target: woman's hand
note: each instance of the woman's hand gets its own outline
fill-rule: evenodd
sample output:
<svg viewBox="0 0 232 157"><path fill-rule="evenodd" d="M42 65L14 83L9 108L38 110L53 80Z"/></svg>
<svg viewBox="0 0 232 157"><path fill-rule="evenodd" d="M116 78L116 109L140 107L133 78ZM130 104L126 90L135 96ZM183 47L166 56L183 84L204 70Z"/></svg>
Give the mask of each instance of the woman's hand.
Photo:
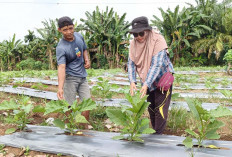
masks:
<svg viewBox="0 0 232 157"><path fill-rule="evenodd" d="M130 85L130 93L132 97L134 94L134 90L138 90L137 89L136 85L133 81Z"/></svg>
<svg viewBox="0 0 232 157"><path fill-rule="evenodd" d="M148 87L147 85L143 85L140 91L141 95L141 99L142 98L146 95Z"/></svg>

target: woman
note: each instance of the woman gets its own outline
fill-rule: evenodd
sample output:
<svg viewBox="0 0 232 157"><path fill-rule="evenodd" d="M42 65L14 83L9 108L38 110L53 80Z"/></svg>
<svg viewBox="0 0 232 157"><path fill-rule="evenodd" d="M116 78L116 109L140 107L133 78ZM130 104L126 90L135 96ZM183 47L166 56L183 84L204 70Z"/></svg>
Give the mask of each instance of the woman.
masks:
<svg viewBox="0 0 232 157"><path fill-rule="evenodd" d="M162 91L154 85L158 83L158 82L165 72L170 71L168 72L174 73L173 66L167 54L167 45L165 40L163 36L155 32L152 28L148 23L148 19L144 16L136 18L132 21L132 29L129 31L134 37L130 44L130 47L128 63L128 72L130 83L130 94L134 96L134 90L137 90L136 85L136 71L141 79L142 87L140 91L142 97L148 94L147 100L150 104L148 109L150 116L151 122L153 129L155 129L157 134L162 134L165 128L168 115L168 109L170 104L172 91L172 87L167 91Z"/></svg>

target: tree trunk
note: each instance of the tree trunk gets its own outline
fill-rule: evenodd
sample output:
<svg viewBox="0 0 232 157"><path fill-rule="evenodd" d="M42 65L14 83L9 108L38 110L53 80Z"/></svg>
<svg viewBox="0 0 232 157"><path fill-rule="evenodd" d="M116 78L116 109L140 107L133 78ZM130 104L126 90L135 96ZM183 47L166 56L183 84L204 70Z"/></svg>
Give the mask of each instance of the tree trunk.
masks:
<svg viewBox="0 0 232 157"><path fill-rule="evenodd" d="M117 45L116 50L116 66L118 69L119 65L119 57L120 59L118 51L119 47L119 45Z"/></svg>
<svg viewBox="0 0 232 157"><path fill-rule="evenodd" d="M227 69L227 73L230 75L232 75L232 72L230 71L231 67L232 66L230 62L229 61Z"/></svg>
<svg viewBox="0 0 232 157"><path fill-rule="evenodd" d="M54 66L52 52L50 45L47 50L49 55L50 69L53 70L54 70Z"/></svg>
<svg viewBox="0 0 232 157"><path fill-rule="evenodd" d="M3 62L1 58L0 62L1 72L3 71L3 63L2 65Z"/></svg>
<svg viewBox="0 0 232 157"><path fill-rule="evenodd" d="M11 61L12 71L15 67L15 61L16 63L15 59L16 61L15 57L11 57Z"/></svg>
<svg viewBox="0 0 232 157"><path fill-rule="evenodd" d="M8 70L11 71L11 67L9 54L7 58L9 58L7 60Z"/></svg>

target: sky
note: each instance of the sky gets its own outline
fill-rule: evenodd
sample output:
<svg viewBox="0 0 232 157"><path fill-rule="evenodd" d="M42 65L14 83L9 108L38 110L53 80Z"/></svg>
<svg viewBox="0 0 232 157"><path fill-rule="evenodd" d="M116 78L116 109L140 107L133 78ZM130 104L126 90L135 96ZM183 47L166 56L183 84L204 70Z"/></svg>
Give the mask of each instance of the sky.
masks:
<svg viewBox="0 0 232 157"><path fill-rule="evenodd" d="M0 43L4 40L8 40L13 37L14 32L16 35L16 39L24 40L24 36L28 34L28 29L36 32L36 28L42 28L43 26L41 22L42 21L50 19L55 19L64 16L68 16L75 19L77 22L77 24L80 24L80 18L86 19L85 12L88 11L91 13L96 9L96 6L99 6L100 10L105 10L107 5L109 8L113 7L114 11L121 15L127 12L126 19L131 22L134 18L141 16L147 16L149 20L154 19L153 14L161 18L160 10L159 12L158 7L166 10L169 8L173 11L176 6L178 5L182 8L187 5L186 2L195 5L195 0L0 0Z"/></svg>

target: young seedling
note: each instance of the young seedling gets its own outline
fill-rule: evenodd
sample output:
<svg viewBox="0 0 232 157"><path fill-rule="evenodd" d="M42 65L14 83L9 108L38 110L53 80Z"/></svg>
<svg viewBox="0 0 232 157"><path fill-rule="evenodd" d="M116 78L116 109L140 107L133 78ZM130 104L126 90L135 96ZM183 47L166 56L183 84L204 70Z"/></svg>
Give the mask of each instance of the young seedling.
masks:
<svg viewBox="0 0 232 157"><path fill-rule="evenodd" d="M130 141L137 141L142 142L144 141L140 138L141 134L150 134L155 132L156 131L151 128L149 128L149 119L147 118L142 118L142 115L149 104L149 102L146 102L147 96L140 98L140 94L139 92L132 96L130 94L126 94L126 99L130 102L131 106L122 106L122 108L111 109L107 109L106 111L107 115L110 119L114 123L119 126L123 126L123 129L121 129L121 135L119 136L115 136L114 139L126 139ZM126 135L128 136L123 136Z"/></svg>
<svg viewBox="0 0 232 157"><path fill-rule="evenodd" d="M211 80L206 80L205 85L209 90L209 93L213 93L218 86L217 84L213 84Z"/></svg>
<svg viewBox="0 0 232 157"><path fill-rule="evenodd" d="M99 77L98 80L99 81L96 86L93 87L91 91L92 91L92 94L96 97L102 97L100 98L104 101L107 97L107 99L111 99L113 94L113 92L109 90L112 89L110 83L109 85L109 81L105 79L104 79L101 77Z"/></svg>
<svg viewBox="0 0 232 157"><path fill-rule="evenodd" d="M230 82L228 79L229 78L224 77L221 81L220 84L223 86L221 87L227 88L229 86Z"/></svg>
<svg viewBox="0 0 232 157"><path fill-rule="evenodd" d="M8 152L4 149L5 147L5 145L4 144L0 144L0 152L4 157L7 153Z"/></svg>
<svg viewBox="0 0 232 157"><path fill-rule="evenodd" d="M32 113L33 105L32 105L29 97L24 97L24 96L17 102L11 99L10 101L3 101L0 105L0 110L4 110L8 112L8 115L12 115L4 119L7 120L9 122L17 125L17 129L15 128L13 128L7 129L5 133L8 134L15 132L18 129L21 131L25 129L26 128L26 124L30 123L33 119L31 118L29 118Z"/></svg>
<svg viewBox="0 0 232 157"><path fill-rule="evenodd" d="M70 106L65 100L53 101L46 103L45 111L45 115L49 114L50 113L61 113L63 114L63 118L61 119L55 119L54 121L54 125L61 128L61 129L65 129L66 126L67 131L72 135L74 134L76 129L77 129L78 124L83 123L88 123L88 122L85 117L81 115L81 112L94 109L96 108L96 104L93 100L89 99L84 99L83 101L77 104L77 101L73 101L75 102Z"/></svg>
<svg viewBox="0 0 232 157"><path fill-rule="evenodd" d="M31 86L32 89L42 90L43 88L47 88L48 86L49 85L45 85L41 83L37 83Z"/></svg>
<svg viewBox="0 0 232 157"><path fill-rule="evenodd" d="M228 97L228 101L232 102L232 91L228 90L222 90L221 92L227 99Z"/></svg>
<svg viewBox="0 0 232 157"><path fill-rule="evenodd" d="M191 129L186 129L185 131L189 134L197 139L198 146L201 147L204 139L219 139L220 137L216 131L221 127L224 126L224 123L216 119L220 117L228 116L232 115L232 111L225 107L219 106L215 109L208 111L203 108L198 100L188 99L187 98L187 102L191 112L192 112L193 116L199 123L195 124L197 125L197 130ZM190 147L194 144L192 144L192 140L190 137L186 137L186 139L182 142L184 143L186 147Z"/></svg>

